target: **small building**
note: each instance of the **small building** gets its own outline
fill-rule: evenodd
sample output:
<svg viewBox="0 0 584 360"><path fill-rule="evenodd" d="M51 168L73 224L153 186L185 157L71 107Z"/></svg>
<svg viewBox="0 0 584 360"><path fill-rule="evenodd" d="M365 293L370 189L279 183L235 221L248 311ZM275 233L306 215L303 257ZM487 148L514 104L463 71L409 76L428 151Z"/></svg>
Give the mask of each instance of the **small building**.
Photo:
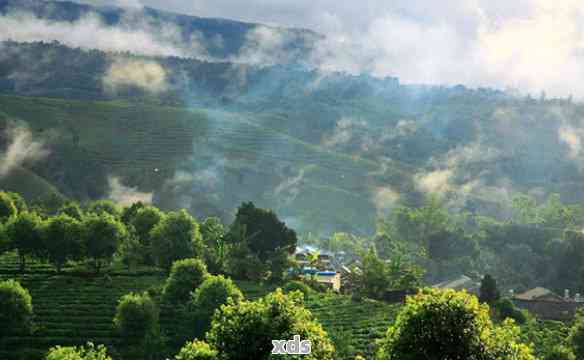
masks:
<svg viewBox="0 0 584 360"><path fill-rule="evenodd" d="M514 296L514 299L520 300L533 301L537 300L542 301L551 301L562 302L566 300L564 298L556 294L552 291L548 289L541 287L536 287L534 288Z"/></svg>
<svg viewBox="0 0 584 360"><path fill-rule="evenodd" d="M462 275L457 278L441 282L432 286L432 287L436 288L445 289L452 289L458 291L465 290L470 293L474 294L478 294L480 290L480 283L473 280L469 277L465 275Z"/></svg>
<svg viewBox="0 0 584 360"><path fill-rule="evenodd" d="M309 278L318 282L319 283L324 284L332 289L337 292L339 292L341 288L341 274L337 272L333 271L320 271L316 269L304 268L300 276L304 278Z"/></svg>
<svg viewBox="0 0 584 360"><path fill-rule="evenodd" d="M567 289L563 297L546 288L541 287L537 287L511 297L512 301L517 307L528 310L532 314L541 319L563 321L569 321L573 319L577 310L583 305L581 299L580 294L576 294L576 298L572 299Z"/></svg>

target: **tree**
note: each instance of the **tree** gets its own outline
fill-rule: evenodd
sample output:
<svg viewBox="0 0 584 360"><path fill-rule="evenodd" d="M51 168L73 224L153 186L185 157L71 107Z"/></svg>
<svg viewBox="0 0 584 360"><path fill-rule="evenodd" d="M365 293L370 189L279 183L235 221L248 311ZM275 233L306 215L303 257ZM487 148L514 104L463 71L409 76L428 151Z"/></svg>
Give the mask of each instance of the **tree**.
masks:
<svg viewBox="0 0 584 360"><path fill-rule="evenodd" d="M31 330L33 311L32 300L29 292L16 281L12 280L8 280L0 282L0 325L0 338L10 333L27 332Z"/></svg>
<svg viewBox="0 0 584 360"><path fill-rule="evenodd" d="M118 220L108 213L104 212L100 214L90 213L84 219L82 224L84 233L83 236L85 248L87 252L87 256L94 260L94 266L96 273L99 273L101 267L104 262L107 263L127 236L127 232L124 225Z"/></svg>
<svg viewBox="0 0 584 360"><path fill-rule="evenodd" d="M130 225L138 211L146 206L141 202L137 202L123 208L121 216L121 221L126 225Z"/></svg>
<svg viewBox="0 0 584 360"><path fill-rule="evenodd" d="M175 356L174 360L213 360L218 359L218 352L210 347L206 342L195 340L194 341L188 342L182 347L179 353Z"/></svg>
<svg viewBox="0 0 584 360"><path fill-rule="evenodd" d="M138 240L145 248L145 255L144 260L146 264L152 264L153 262L151 247L151 232L164 218L164 213L154 206L142 206L136 210L135 215L128 222L133 226Z"/></svg>
<svg viewBox="0 0 584 360"><path fill-rule="evenodd" d="M206 219L201 225L201 233L203 241L205 247L204 252L204 257L210 272L216 274L225 271L225 266L228 249L225 239L225 230L223 225L219 219L215 217L211 217Z"/></svg>
<svg viewBox="0 0 584 360"><path fill-rule="evenodd" d="M87 212L90 213L101 214L106 213L115 217L119 219L121 216L121 211L117 204L110 200L98 200L90 202L87 206Z"/></svg>
<svg viewBox="0 0 584 360"><path fill-rule="evenodd" d="M543 360L575 360L577 359L573 352L568 348L562 345L556 345L550 352L546 354Z"/></svg>
<svg viewBox="0 0 584 360"><path fill-rule="evenodd" d="M8 193L4 192L0 192L0 221L3 222L7 221L11 217L17 215L17 209L14 203L13 199Z"/></svg>
<svg viewBox="0 0 584 360"><path fill-rule="evenodd" d="M498 301L500 297L500 293L497 287L496 281L490 274L486 274L481 281L480 291L479 296L479 302L486 303L492 306Z"/></svg>
<svg viewBox="0 0 584 360"><path fill-rule="evenodd" d="M237 242L244 240L240 238L241 229L244 229L249 248L253 253L257 255L262 262L266 262L276 250L283 250L292 254L296 248L297 238L295 231L288 228L285 223L279 221L275 213L270 210L256 208L252 201L241 205L238 209L234 223L230 226L230 238Z"/></svg>
<svg viewBox="0 0 584 360"><path fill-rule="evenodd" d="M46 251L46 255L48 259L56 268L59 273L67 260L72 260L79 259L83 255L82 228L81 223L77 220L67 215L62 214L50 218L44 227L44 239Z"/></svg>
<svg viewBox="0 0 584 360"><path fill-rule="evenodd" d="M577 314L574 322L570 330L569 342L571 343L575 355L578 360L584 358L584 312L580 310Z"/></svg>
<svg viewBox="0 0 584 360"><path fill-rule="evenodd" d="M20 261L20 271L24 273L26 262L26 256L41 255L44 246L42 232L43 223L41 219L37 214L28 212L23 212L11 218L6 225L6 230L10 241L11 247L18 250Z"/></svg>
<svg viewBox="0 0 584 360"><path fill-rule="evenodd" d="M23 197L19 194L14 192L6 192L7 195L11 198L14 205L15 206L18 213L21 212L28 211L28 207L26 202Z"/></svg>
<svg viewBox="0 0 584 360"><path fill-rule="evenodd" d="M238 305L244 298L243 294L231 279L220 276L209 276L194 292L191 300L188 305L188 309L193 323L188 327L196 331L190 335L195 338L201 338L210 328L212 318L216 310L228 303Z"/></svg>
<svg viewBox="0 0 584 360"><path fill-rule="evenodd" d="M480 305L477 298L464 292L457 292L453 290L425 289L414 296L407 298L406 304L400 311L394 324L390 326L377 354L377 359L381 360L386 359L390 360L445 359L493 360L497 359L516 360L535 360L528 346L517 343L517 329L512 322L506 321L501 327L495 328L490 318L488 305Z"/></svg>
<svg viewBox="0 0 584 360"><path fill-rule="evenodd" d="M191 292L195 291L205 280L209 275L205 263L198 259L188 259L178 260L173 263L170 274L166 281L163 291L163 300L166 302L176 304L185 304L189 301Z"/></svg>
<svg viewBox="0 0 584 360"><path fill-rule="evenodd" d="M81 221L83 217L84 216L83 211L77 202L70 201L65 204L58 209L57 214L62 214L67 215L77 220Z"/></svg>
<svg viewBox="0 0 584 360"><path fill-rule="evenodd" d="M107 353L107 348L103 345L98 345L96 348L92 342L88 342L86 346L72 347L65 347L57 346L50 349L45 358L45 360L113 360Z"/></svg>
<svg viewBox="0 0 584 360"><path fill-rule="evenodd" d="M373 247L371 247L368 251L363 254L361 272L358 278L356 291L362 296L377 299L381 299L386 291L390 286L390 282L388 276L388 271L385 262L379 258L377 256Z"/></svg>
<svg viewBox="0 0 584 360"><path fill-rule="evenodd" d="M334 346L321 325L315 321L311 313L303 305L303 296L299 291L286 295L279 289L256 301L243 301L236 305L230 304L222 306L220 311L216 313L212 321L211 329L207 334L207 343L219 352L219 359L237 360L242 359L271 359L272 340L290 340L295 335L300 335L301 340L311 340L311 354L302 356L303 359L315 359L324 360L333 359L334 353Z"/></svg>
<svg viewBox="0 0 584 360"><path fill-rule="evenodd" d="M159 312L155 303L147 293L142 294L130 293L123 296L119 301L116 310L116 314L113 321L115 327L120 334L131 344L142 343L148 339L159 335Z"/></svg>
<svg viewBox="0 0 584 360"><path fill-rule="evenodd" d="M179 212L171 212L159 223L154 227L150 233L154 258L157 265L168 270L175 260L197 257L202 257L203 253L203 245L199 229L199 225L184 209Z"/></svg>

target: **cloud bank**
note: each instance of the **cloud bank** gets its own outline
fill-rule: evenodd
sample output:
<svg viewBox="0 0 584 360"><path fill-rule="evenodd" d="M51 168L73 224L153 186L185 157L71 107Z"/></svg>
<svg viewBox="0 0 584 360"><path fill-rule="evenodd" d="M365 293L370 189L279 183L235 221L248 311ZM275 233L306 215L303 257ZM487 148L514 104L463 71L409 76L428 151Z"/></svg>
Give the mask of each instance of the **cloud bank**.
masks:
<svg viewBox="0 0 584 360"><path fill-rule="evenodd" d="M207 55L205 49L196 36L186 42L180 35L180 31L177 27L166 24L153 24L139 13L133 13L116 26L107 26L97 15L89 14L74 22L60 21L50 21L36 17L28 13L15 12L0 17L0 41L10 40L19 42L52 41L58 41L68 46L89 49L97 49L110 52L128 52L150 56L162 56L203 57Z"/></svg>
<svg viewBox="0 0 584 360"><path fill-rule="evenodd" d="M7 175L15 168L22 165L26 162L32 162L40 160L50 154L43 141L34 140L31 132L28 128L22 127L17 127L9 130L8 136L11 140L6 151L0 158L0 177L3 177Z"/></svg>
<svg viewBox="0 0 584 360"><path fill-rule="evenodd" d="M533 93L545 90L548 95L564 97L573 94L578 97L584 96L584 69L581 65L584 52L584 8L579 0L519 0L515 1L495 0L448 0L437 2L426 0L370 0L343 2L332 0L285 0L277 1L251 0L243 2L238 0L222 0L185 2L180 0L141 0L142 5L202 16L230 18L276 25L313 29L328 37L317 46L311 60L324 71L368 72L381 76L398 76L404 83L449 84L464 84L470 86L489 86L503 89L510 87ZM115 1L94 0L86 2L95 4L116 3ZM281 42L276 42L275 52Z"/></svg>
<svg viewBox="0 0 584 360"><path fill-rule="evenodd" d="M153 61L118 59L112 63L104 76L102 80L104 88L109 92L116 93L120 87L125 87L132 86L137 87L152 93L159 93L164 91L168 88L167 79L167 74L164 68L158 63Z"/></svg>
<svg viewBox="0 0 584 360"><path fill-rule="evenodd" d="M108 198L114 201L123 205L130 205L137 202L141 202L145 204L151 204L152 202L153 194L151 193L140 192L135 188L129 187L124 185L118 177L110 176L108 180L110 191Z"/></svg>

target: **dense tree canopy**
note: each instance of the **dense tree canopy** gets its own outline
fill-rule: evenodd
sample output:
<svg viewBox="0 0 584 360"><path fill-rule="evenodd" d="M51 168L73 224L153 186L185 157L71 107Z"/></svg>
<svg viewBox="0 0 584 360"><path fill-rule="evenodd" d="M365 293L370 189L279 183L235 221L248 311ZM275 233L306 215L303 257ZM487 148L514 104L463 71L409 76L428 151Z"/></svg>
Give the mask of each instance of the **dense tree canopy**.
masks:
<svg viewBox="0 0 584 360"><path fill-rule="evenodd" d="M325 360L334 358L334 347L321 325L316 322L309 311L303 307L303 295L299 293L283 294L280 289L256 301L243 301L236 305L229 305L223 306L213 319L211 329L207 336L208 344L219 352L219 359L231 360L246 359L269 359L273 348L272 339L290 340L295 335L300 335L301 339L311 341L312 352L308 355L302 355L302 359L312 359Z"/></svg>
<svg viewBox="0 0 584 360"><path fill-rule="evenodd" d="M198 224L193 217L184 210L169 213L164 219L153 228L150 234L152 243L153 254L156 264L163 268L169 269L174 261L180 259L196 257L202 257L203 253L203 245Z"/></svg>
<svg viewBox="0 0 584 360"><path fill-rule="evenodd" d="M253 253L257 254L261 261L266 261L272 253L280 249L292 253L295 249L297 242L296 233L277 218L276 214L270 210L257 208L253 203L249 202L241 205L238 209L235 220L230 229L230 236L236 241L247 241L250 249Z"/></svg>
<svg viewBox="0 0 584 360"><path fill-rule="evenodd" d="M193 292L206 280L209 275L205 264L201 259L184 259L175 261L172 266L169 277L167 279L163 291L163 297L164 301L175 304L186 304L190 299L192 291Z"/></svg>
<svg viewBox="0 0 584 360"><path fill-rule="evenodd" d="M118 220L108 213L103 213L99 214L90 214L85 217L82 222L84 243L88 256L94 260L94 266L97 273L99 271L103 262L108 262L116 251L119 245L124 241L127 236L127 232L125 226Z"/></svg>
<svg viewBox="0 0 584 360"><path fill-rule="evenodd" d="M384 359L415 360L422 359L499 360L503 359L514 360L535 360L528 346L517 343L516 331L512 324L507 323L498 328L494 326L489 316L489 309L487 305L481 305L476 297L465 293L452 290L425 289L415 296L408 298L405 305L400 311L394 324L390 326L378 354L377 359Z"/></svg>
<svg viewBox="0 0 584 360"><path fill-rule="evenodd" d="M11 247L17 249L20 257L20 269L22 273L25 269L26 257L33 255L42 256L44 247L43 236L43 221L37 214L28 212L22 212L11 218L6 225L6 230L10 241Z"/></svg>
<svg viewBox="0 0 584 360"><path fill-rule="evenodd" d="M84 245L82 240L83 230L81 222L67 215L58 215L48 219L44 231L44 238L47 255L48 260L60 271L63 265L68 260L78 259L82 257L84 253Z"/></svg>
<svg viewBox="0 0 584 360"><path fill-rule="evenodd" d="M72 347L67 347L57 346L50 349L45 358L45 360L114 360L107 354L107 350L104 345L93 346L95 345L89 341L86 346Z"/></svg>

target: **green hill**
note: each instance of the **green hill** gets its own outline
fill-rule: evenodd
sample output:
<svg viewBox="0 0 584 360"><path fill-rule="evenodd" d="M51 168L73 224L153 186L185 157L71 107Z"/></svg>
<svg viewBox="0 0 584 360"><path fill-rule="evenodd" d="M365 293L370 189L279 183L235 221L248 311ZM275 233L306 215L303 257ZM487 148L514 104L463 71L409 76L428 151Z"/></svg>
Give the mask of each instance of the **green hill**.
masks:
<svg viewBox="0 0 584 360"><path fill-rule="evenodd" d="M108 176L120 177L126 185L144 192L153 192L160 206L166 209L186 207L199 216L219 215L228 220L230 212L242 202L251 200L262 206L274 209L287 220L308 223L302 219L311 218L313 230L329 231L341 230L365 233L373 230L376 213L371 190L389 178L378 179L373 175L378 169L376 162L355 156L351 156L309 143L263 125L268 114L256 119L253 114L162 106L154 103L130 103L122 101L84 101L1 95L0 104L4 118L27 124L35 138L45 141L51 152L47 158L11 175L0 184L23 193L28 198L33 198L54 188L65 195L82 200L108 196ZM408 173L397 165L392 169L394 186L399 189L408 183ZM348 203L354 204L350 209L341 205ZM179 178L187 174L186 184ZM186 205L182 200L185 196L190 200Z"/></svg>

